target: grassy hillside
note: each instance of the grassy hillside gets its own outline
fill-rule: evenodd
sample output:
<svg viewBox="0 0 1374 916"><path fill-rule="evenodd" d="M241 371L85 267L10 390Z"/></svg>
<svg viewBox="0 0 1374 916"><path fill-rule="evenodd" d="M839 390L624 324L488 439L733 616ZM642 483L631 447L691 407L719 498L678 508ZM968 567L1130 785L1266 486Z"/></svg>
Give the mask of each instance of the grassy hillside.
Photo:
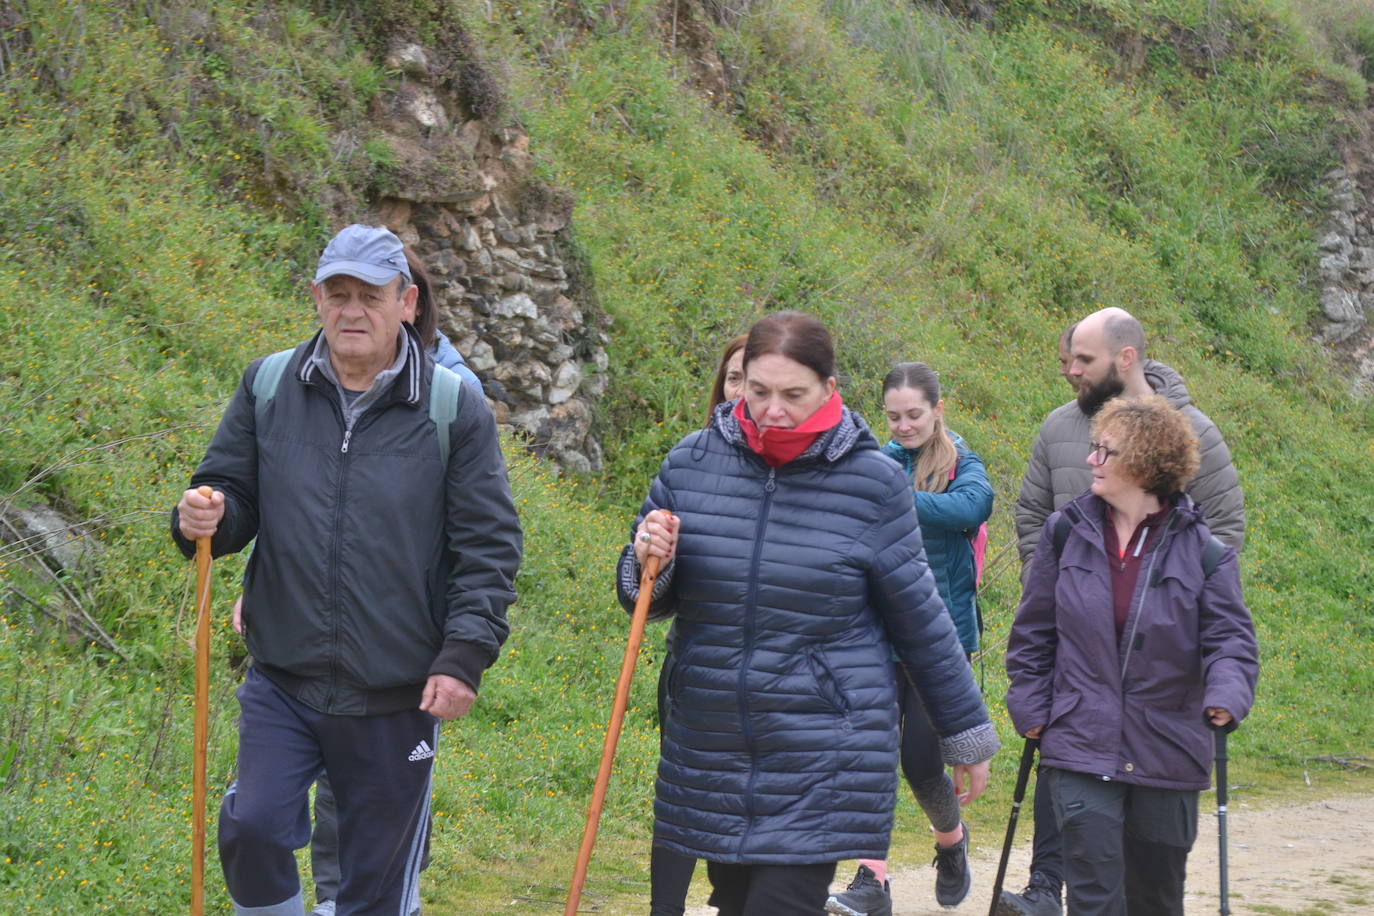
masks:
<svg viewBox="0 0 1374 916"><path fill-rule="evenodd" d="M310 332L303 285L321 240L384 182L388 153L369 136L369 106L395 83L379 61L392 32L448 49L457 85L488 87L484 111L524 125L547 176L575 195L574 232L611 326L611 387L600 419L610 470L591 482L562 481L511 451L528 546L511 640L472 719L446 727L436 786L435 860L424 887L434 911L545 911L564 894L623 641L623 617L610 596L610 566L638 500L665 450L700 419L715 351L760 312L787 306L821 313L839 334L847 400L875 419L877 381L893 359L925 358L944 374L953 424L986 459L998 492L992 548L1011 543L1010 507L1039 418L1067 396L1052 367L1052 344L1064 324L1101 305L1124 305L1146 322L1153 356L1175 366L1231 444L1250 510L1243 574L1266 653L1258 707L1231 752L1250 794L1281 792L1307 773L1319 788L1347 784L1344 771L1313 759L1371 753L1374 561L1374 410L1347 397L1308 338L1316 294L1307 284L1324 172L1333 165L1344 118L1366 104L1374 14L1356 0L1219 0L1078 0L1006 0L984 25L931 5L873 0L445 2L0 2L0 403L0 499L49 502L88 522L102 546L89 574L56 582L9 546L1 552L0 908L7 912L168 913L184 906L189 883L189 575L163 529L174 502L245 362ZM616 913L646 886L648 808L656 746L652 691L662 632L647 640L588 894ZM1013 562L1004 562L984 594L993 647L986 661L988 701L1008 741L999 648L1015 602ZM235 668L216 668L211 786L222 785L233 766ZM1015 755L1001 755L994 795L972 812L975 836L996 836ZM94 619L112 642L72 638L37 607ZM927 843L912 804L901 800L898 861ZM226 609L243 565L238 558L217 564L218 605ZM220 621L216 659L238 659L237 640Z"/></svg>

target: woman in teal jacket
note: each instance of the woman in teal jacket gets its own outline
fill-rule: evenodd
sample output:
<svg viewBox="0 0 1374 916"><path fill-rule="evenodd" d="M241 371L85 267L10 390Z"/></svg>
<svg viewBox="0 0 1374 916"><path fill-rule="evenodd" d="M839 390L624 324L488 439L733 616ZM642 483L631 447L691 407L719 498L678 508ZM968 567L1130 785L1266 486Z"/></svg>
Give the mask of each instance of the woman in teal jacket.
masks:
<svg viewBox="0 0 1374 916"><path fill-rule="evenodd" d="M970 656L979 649L975 600L976 574L970 538L990 515L994 498L982 460L957 435L945 429L938 374L921 362L900 363L883 379L884 409L892 439L882 450L902 466L911 485L927 559L940 596L954 622L963 651ZM936 900L946 907L962 902L972 884L967 859L967 831L960 819L960 805L938 751L938 742L919 698L899 674L899 704L902 724L901 769L933 828L935 838ZM839 916L890 916L891 907L885 860L860 860L858 872L846 891L829 897L827 910Z"/></svg>
<svg viewBox="0 0 1374 916"><path fill-rule="evenodd" d="M913 487L916 508L928 561L936 580L938 590L955 624L964 652L971 656L980 648L975 602L977 579L971 539L991 514L994 497L983 461L970 449L961 437L945 428L938 375L923 362L898 364L885 378L883 391L886 416L892 438L882 451L902 464Z"/></svg>

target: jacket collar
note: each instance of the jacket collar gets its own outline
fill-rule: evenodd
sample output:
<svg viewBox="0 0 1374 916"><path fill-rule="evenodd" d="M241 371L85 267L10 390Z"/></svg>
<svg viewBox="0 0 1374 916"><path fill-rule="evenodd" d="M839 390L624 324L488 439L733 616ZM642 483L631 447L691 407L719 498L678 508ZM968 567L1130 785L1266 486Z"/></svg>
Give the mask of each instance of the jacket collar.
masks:
<svg viewBox="0 0 1374 916"><path fill-rule="evenodd" d="M428 361L417 333L409 323L402 323L403 362L388 391L378 400L400 401L417 407L421 401L421 390L425 375L425 365ZM319 329L306 344L296 372L297 380L304 384L319 386L333 386L312 358L323 339L323 329Z"/></svg>
<svg viewBox="0 0 1374 916"><path fill-rule="evenodd" d="M900 463L909 475L915 467L916 460L920 453L920 449L912 450L907 449L894 440L889 440L881 449L884 454ZM959 459L963 459L969 452L968 446L961 436L951 430L946 430L955 448Z"/></svg>
<svg viewBox="0 0 1374 916"><path fill-rule="evenodd" d="M1099 546L1103 546L1104 539L1099 520L1104 517L1105 501L1088 490L1065 505L1060 509L1076 530ZM1202 523L1204 519L1201 509L1188 493L1179 495L1167 520L1164 536L1187 527Z"/></svg>
<svg viewBox="0 0 1374 916"><path fill-rule="evenodd" d="M847 407L841 407L841 418L835 426L824 432L790 464L817 458L829 463L835 463L850 452L869 448L878 449L877 441L862 418ZM735 401L726 401L716 407L712 417L712 425L728 443L754 454L748 445L743 431L734 415Z"/></svg>

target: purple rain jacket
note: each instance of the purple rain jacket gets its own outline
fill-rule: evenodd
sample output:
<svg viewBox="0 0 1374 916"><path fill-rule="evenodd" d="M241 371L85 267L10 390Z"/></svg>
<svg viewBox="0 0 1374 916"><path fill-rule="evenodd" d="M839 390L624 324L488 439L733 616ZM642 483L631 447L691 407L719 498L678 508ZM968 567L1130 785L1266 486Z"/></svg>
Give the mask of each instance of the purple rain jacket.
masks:
<svg viewBox="0 0 1374 916"><path fill-rule="evenodd" d="M1196 504L1185 494L1166 519L1164 532L1146 556L1119 645L1113 620L1111 580L1103 534L1103 501L1089 491L1050 516L1045 531L1053 531L1059 513L1068 516L1072 525L1057 557L1053 537L1040 537L1010 636L1005 663L1010 680L1006 702L1018 733L1044 725L1039 754L1045 765L1145 786L1197 791L1209 787L1214 740L1204 716L1205 707L1224 707L1238 723L1251 708L1258 671L1258 653L1252 620L1242 598L1236 551L1228 546L1211 575L1204 578L1202 554L1211 535Z"/></svg>

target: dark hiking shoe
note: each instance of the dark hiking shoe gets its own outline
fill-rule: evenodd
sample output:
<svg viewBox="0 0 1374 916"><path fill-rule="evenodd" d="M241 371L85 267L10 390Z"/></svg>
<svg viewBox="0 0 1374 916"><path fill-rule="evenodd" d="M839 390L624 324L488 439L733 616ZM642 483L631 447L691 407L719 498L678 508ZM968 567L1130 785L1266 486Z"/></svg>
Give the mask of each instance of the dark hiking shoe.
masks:
<svg viewBox="0 0 1374 916"><path fill-rule="evenodd" d="M1039 872L1034 872L1026 888L1019 894L1003 890L999 897L997 908L997 916L1063 916L1063 909L1060 899L1060 884Z"/></svg>
<svg viewBox="0 0 1374 916"><path fill-rule="evenodd" d="M873 871L866 866L860 865L854 878L843 893L830 896L826 903L825 912L839 916L891 916L892 912L889 883L885 881L879 882Z"/></svg>
<svg viewBox="0 0 1374 916"><path fill-rule="evenodd" d="M932 864L937 870L935 894L938 903L945 907L951 908L960 904L966 898L971 886L971 875L967 855L969 832L966 825L963 825L963 835L960 841L950 848L935 844L935 857Z"/></svg>

